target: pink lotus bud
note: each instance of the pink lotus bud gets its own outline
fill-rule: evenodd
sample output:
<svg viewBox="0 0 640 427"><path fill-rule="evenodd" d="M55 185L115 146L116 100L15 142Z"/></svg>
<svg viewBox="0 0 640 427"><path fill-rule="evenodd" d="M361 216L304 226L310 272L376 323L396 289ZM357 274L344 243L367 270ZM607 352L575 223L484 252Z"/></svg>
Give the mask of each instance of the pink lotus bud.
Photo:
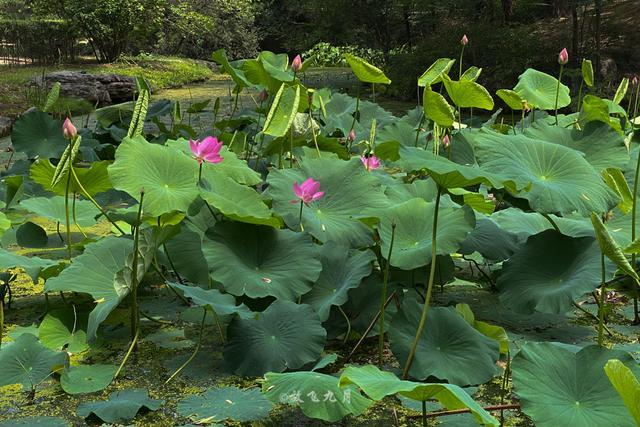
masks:
<svg viewBox="0 0 640 427"><path fill-rule="evenodd" d="M469 41L467 36L468 35L464 34L460 42L463 46L466 46L467 45Z"/></svg>
<svg viewBox="0 0 640 427"><path fill-rule="evenodd" d="M64 137L68 139L72 139L76 137L77 135L77 130L69 118L66 118L63 124L63 133Z"/></svg>
<svg viewBox="0 0 640 427"><path fill-rule="evenodd" d="M638 75L634 75L632 79L632 84L634 85L638 85L639 80L638 79Z"/></svg>
<svg viewBox="0 0 640 427"><path fill-rule="evenodd" d="M351 142L355 141L356 137L356 134L354 129L351 129L349 132L348 136L348 140Z"/></svg>
<svg viewBox="0 0 640 427"><path fill-rule="evenodd" d="M559 53L558 58L558 63L562 65L563 65L567 64L569 57L568 52L566 48L563 48L561 52Z"/></svg>
<svg viewBox="0 0 640 427"><path fill-rule="evenodd" d="M266 89L264 89L259 93L258 98L260 102L263 102L267 100L269 95L268 96L268 91L267 93Z"/></svg>
<svg viewBox="0 0 640 427"><path fill-rule="evenodd" d="M445 149L450 147L450 139L448 135L446 134L445 134L442 140L442 143Z"/></svg>
<svg viewBox="0 0 640 427"><path fill-rule="evenodd" d="M300 55L297 55L293 60L291 66L292 70L297 73L301 68L302 66L302 60Z"/></svg>

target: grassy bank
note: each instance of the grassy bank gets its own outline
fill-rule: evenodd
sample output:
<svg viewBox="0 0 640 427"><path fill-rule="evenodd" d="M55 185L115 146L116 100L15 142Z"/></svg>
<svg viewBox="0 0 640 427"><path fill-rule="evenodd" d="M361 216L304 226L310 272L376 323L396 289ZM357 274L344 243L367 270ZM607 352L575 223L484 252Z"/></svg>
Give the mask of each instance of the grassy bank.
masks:
<svg viewBox="0 0 640 427"><path fill-rule="evenodd" d="M134 57L124 57L113 63L105 64L100 64L93 62L44 66L24 66L0 65L0 115L14 117L30 107L30 99L28 91L28 83L36 77L53 71L66 70L85 71L92 74L111 73L129 76L143 76L149 80L154 88L163 89L180 86L187 83L215 79L218 75L205 62L181 58L150 55L141 55Z"/></svg>

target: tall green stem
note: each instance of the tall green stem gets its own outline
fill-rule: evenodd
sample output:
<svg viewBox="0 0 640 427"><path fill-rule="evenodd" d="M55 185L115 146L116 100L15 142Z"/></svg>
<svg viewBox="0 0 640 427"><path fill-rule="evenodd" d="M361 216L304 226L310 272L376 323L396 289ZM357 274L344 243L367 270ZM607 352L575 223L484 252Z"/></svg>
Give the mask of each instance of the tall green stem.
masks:
<svg viewBox="0 0 640 427"><path fill-rule="evenodd" d="M561 63L559 76L556 89L555 106L555 125L558 125L558 107L559 93L561 81L564 69L564 64L563 66Z"/></svg>
<svg viewBox="0 0 640 427"><path fill-rule="evenodd" d="M639 82L636 86L635 101L633 117L634 120L637 116L638 112L638 108L640 99L639 100L640 92L640 84ZM635 129L635 124L631 127L634 129Z"/></svg>
<svg viewBox="0 0 640 427"><path fill-rule="evenodd" d="M640 171L640 153L639 151L636 163L634 174L632 202L631 234L631 241L636 241L636 230L637 208L637 198L639 181ZM634 323L640 323L640 319L637 308L638 302L638 293L637 286L634 286ZM632 254L631 262L632 268L636 269L636 255Z"/></svg>
<svg viewBox="0 0 640 427"><path fill-rule="evenodd" d="M605 257L604 253L601 253L601 282L602 280L601 288L601 292L598 316L599 320L598 331L598 345L603 346L604 317L605 306L606 298L606 282L605 261Z"/></svg>
<svg viewBox="0 0 640 427"><path fill-rule="evenodd" d="M141 191L136 224L134 230L133 254L131 272L131 332L132 340L139 335L139 328L140 316L137 298L138 282L138 266L139 244L140 225L142 216L142 210L144 195L144 191Z"/></svg>
<svg viewBox="0 0 640 427"><path fill-rule="evenodd" d="M194 351L190 357L165 381L165 385L167 384L176 376L195 358L201 347L207 312L206 308L203 308L203 315L201 323L198 342Z"/></svg>
<svg viewBox="0 0 640 427"><path fill-rule="evenodd" d="M384 341L385 308L387 296L387 292L392 253L395 237L396 223L392 220L391 227L391 239L383 279L383 286L381 294L381 300L379 326L379 338L378 342L379 352L379 366L382 367L383 363Z"/></svg>
<svg viewBox="0 0 640 427"><path fill-rule="evenodd" d="M437 260L436 262L437 252L437 235L438 213L442 188L438 185L433 216L432 233L431 263L427 289L425 300L422 313L414 341L406 362L402 375L403 379L407 379L412 365L416 350L424 329L428 313L434 282Z"/></svg>
<svg viewBox="0 0 640 427"><path fill-rule="evenodd" d="M463 63L463 58L465 46L463 43L462 45L460 57L459 68L459 79L460 79L462 75Z"/></svg>
<svg viewBox="0 0 640 427"><path fill-rule="evenodd" d="M579 112L581 108L582 95L583 91L584 81L582 78L581 81L579 88L579 91L577 105L577 112Z"/></svg>
<svg viewBox="0 0 640 427"><path fill-rule="evenodd" d="M304 232L304 229L302 221L302 214L303 210L304 202L302 199L300 203L299 217L299 221L300 227L302 232Z"/></svg>

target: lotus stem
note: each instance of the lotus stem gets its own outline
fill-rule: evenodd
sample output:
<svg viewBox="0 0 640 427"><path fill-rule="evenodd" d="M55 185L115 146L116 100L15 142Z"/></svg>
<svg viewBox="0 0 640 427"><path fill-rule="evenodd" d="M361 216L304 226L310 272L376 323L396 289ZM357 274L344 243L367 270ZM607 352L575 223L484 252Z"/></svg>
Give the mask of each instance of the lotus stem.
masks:
<svg viewBox="0 0 640 427"><path fill-rule="evenodd" d="M207 311L206 308L203 308L203 315L201 323L198 342L194 351L190 357L165 381L165 385L167 384L187 366L188 366L191 361L195 358L201 347Z"/></svg>
<svg viewBox="0 0 640 427"><path fill-rule="evenodd" d="M559 227L555 221L551 218L549 214L545 213L540 214L547 219L555 230L556 231L559 233L561 233L561 231Z"/></svg>
<svg viewBox="0 0 640 427"><path fill-rule="evenodd" d="M634 120L637 116L638 112L638 108L640 101L640 97L639 99L640 93L640 84L639 82L636 86L635 101L633 118ZM635 129L635 123L632 123L632 129Z"/></svg>
<svg viewBox="0 0 640 427"><path fill-rule="evenodd" d="M375 104L375 83L372 83L372 100Z"/></svg>
<svg viewBox="0 0 640 427"><path fill-rule="evenodd" d="M379 351L379 365L382 369L383 363L384 341L384 332L385 310L387 295L387 291L392 252L395 238L396 223L392 220L391 227L391 240L384 273L383 280L383 286L381 294L379 329L379 337L378 341Z"/></svg>
<svg viewBox="0 0 640 427"><path fill-rule="evenodd" d="M422 413L422 425L423 427L427 427L428 423L427 422L427 414L426 401L424 400L421 401Z"/></svg>
<svg viewBox="0 0 640 427"><path fill-rule="evenodd" d="M134 231L134 236L133 255L131 271L131 330L132 338L137 336L139 333L139 326L140 318L137 298L138 278L138 266L139 244L139 240L140 226L142 215L144 195L144 191L141 191L136 223Z"/></svg>
<svg viewBox="0 0 640 427"><path fill-rule="evenodd" d="M351 333L351 323L347 315L344 311L340 306L337 306L338 309L345 319L345 320L347 324L347 331L344 338L343 343L345 345L348 341L349 337Z"/></svg>
<svg viewBox="0 0 640 427"><path fill-rule="evenodd" d="M118 378L118 377L125 365L128 359L133 351L136 346L137 348L137 343L139 336L139 330L137 330L136 333L133 338L130 346L124 358L114 376L114 380Z"/></svg>
<svg viewBox="0 0 640 427"><path fill-rule="evenodd" d="M584 79L581 79L581 83L580 83L578 96L577 105L577 112L579 112L581 108L582 94L583 93Z"/></svg>
<svg viewBox="0 0 640 427"><path fill-rule="evenodd" d="M302 220L302 216L304 203L301 199L300 205L299 216L299 222L301 230L301 232L304 232L304 228Z"/></svg>
<svg viewBox="0 0 640 427"><path fill-rule="evenodd" d="M632 200L631 234L631 241L635 241L636 237L637 202L637 197L640 173L640 155L639 153L636 163L636 167L634 173ZM638 314L638 290L636 286L633 287L634 303L634 324L640 323L640 317ZM632 253L631 260L632 269L636 270L636 255Z"/></svg>
<svg viewBox="0 0 640 427"><path fill-rule="evenodd" d="M604 314L606 298L606 281L605 260L605 256L603 252L601 252L601 278L602 282L601 289L600 301L598 317L599 317L598 334L598 345L603 346Z"/></svg>
<svg viewBox="0 0 640 427"><path fill-rule="evenodd" d="M0 347L1 349L4 330L4 294L0 300Z"/></svg>
<svg viewBox="0 0 640 427"><path fill-rule="evenodd" d="M462 75L463 63L463 57L465 48L465 44L462 44L461 52L460 56L459 69L459 79L460 79Z"/></svg>
<svg viewBox="0 0 640 427"><path fill-rule="evenodd" d="M504 400L506 396L506 391L509 381L510 370L510 366L511 360L510 353L508 350L507 355L507 361L506 365L501 384L500 397L500 405L504 405ZM504 410L502 407L500 410L500 426L504 425Z"/></svg>
<svg viewBox="0 0 640 427"><path fill-rule="evenodd" d="M351 358L355 353L364 340L365 340L377 322L382 312L378 311L359 340L354 347L345 360L344 364L348 363ZM385 303L384 306L386 308L395 296L395 291L390 294Z"/></svg>
<svg viewBox="0 0 640 427"><path fill-rule="evenodd" d="M71 241L70 217L69 206L69 196L71 177L71 172L69 171L67 175L67 180L65 190L65 215L66 237L66 242L69 262L71 263L72 254ZM69 161L70 165L73 162Z"/></svg>
<svg viewBox="0 0 640 427"><path fill-rule="evenodd" d="M556 89L555 106L555 124L557 127L558 123L558 107L559 93L562 76L563 76L564 67L563 63L562 65L561 63L559 76Z"/></svg>
<svg viewBox="0 0 640 427"><path fill-rule="evenodd" d="M403 372L402 378L407 380L411 368L417 347L426 323L434 282L436 268L437 244L437 235L438 213L442 188L438 184L433 217L432 237L431 264L426 295L422 313L414 341L406 362Z"/></svg>
<svg viewBox="0 0 640 427"><path fill-rule="evenodd" d="M312 136L316 150L319 159L320 157L321 159L321 152L320 152L318 144L314 126L312 125L314 124L313 119L311 108L310 104L309 111L309 120Z"/></svg>
<svg viewBox="0 0 640 427"><path fill-rule="evenodd" d="M198 181L198 186L202 186L202 178L203 162L200 162L199 166Z"/></svg>
<svg viewBox="0 0 640 427"><path fill-rule="evenodd" d="M421 114L421 117L417 127L415 140L414 145L414 147L418 148L418 143L420 132L425 117L424 110ZM419 87L418 85L418 89L419 91Z"/></svg>

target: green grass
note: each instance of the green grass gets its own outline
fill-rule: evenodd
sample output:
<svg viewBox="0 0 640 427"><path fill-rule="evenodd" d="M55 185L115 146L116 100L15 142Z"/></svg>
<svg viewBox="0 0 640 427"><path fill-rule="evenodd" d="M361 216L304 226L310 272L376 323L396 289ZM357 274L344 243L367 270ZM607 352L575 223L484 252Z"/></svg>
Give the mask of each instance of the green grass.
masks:
<svg viewBox="0 0 640 427"><path fill-rule="evenodd" d="M92 74L113 73L128 76L143 76L149 81L155 90L177 87L189 83L223 77L216 73L203 62L189 59L144 54L134 57L124 57L113 63L101 64L89 62L77 64L66 64L46 66L22 66L0 65L0 115L16 116L30 107L27 94L27 84L34 78L50 72L64 70L86 71Z"/></svg>

